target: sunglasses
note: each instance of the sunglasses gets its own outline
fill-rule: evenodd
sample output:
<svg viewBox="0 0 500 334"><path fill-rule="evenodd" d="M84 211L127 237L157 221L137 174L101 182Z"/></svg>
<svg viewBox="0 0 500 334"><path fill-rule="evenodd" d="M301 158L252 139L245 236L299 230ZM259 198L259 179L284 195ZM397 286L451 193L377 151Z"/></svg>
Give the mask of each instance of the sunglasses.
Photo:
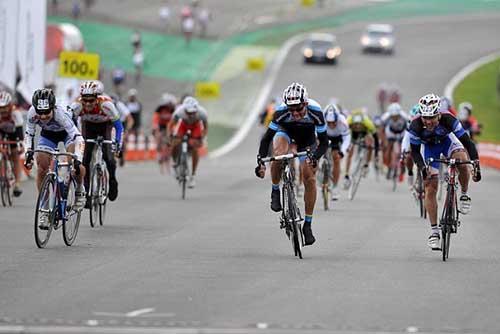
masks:
<svg viewBox="0 0 500 334"><path fill-rule="evenodd" d="M96 102L97 99L93 98L87 98L80 100L84 103L87 103L88 104Z"/></svg>
<svg viewBox="0 0 500 334"><path fill-rule="evenodd" d="M437 115L433 116L422 116L422 119L427 120L434 120L440 115Z"/></svg>

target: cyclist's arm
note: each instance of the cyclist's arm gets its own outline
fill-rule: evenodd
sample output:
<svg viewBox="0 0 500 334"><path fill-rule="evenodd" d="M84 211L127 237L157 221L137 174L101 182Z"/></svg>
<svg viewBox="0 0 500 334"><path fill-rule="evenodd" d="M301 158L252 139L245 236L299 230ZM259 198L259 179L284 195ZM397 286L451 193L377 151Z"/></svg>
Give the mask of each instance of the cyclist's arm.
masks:
<svg viewBox="0 0 500 334"><path fill-rule="evenodd" d="M259 150L259 156L261 157L265 157L268 155L269 147L277 131L276 123L271 122L269 127L266 132L263 136L260 143Z"/></svg>
<svg viewBox="0 0 500 334"><path fill-rule="evenodd" d="M324 132L318 132L317 134L317 138L319 142L319 144L313 155L316 160L319 160L326 152L328 148L328 137L326 131L322 131Z"/></svg>
<svg viewBox="0 0 500 334"><path fill-rule="evenodd" d="M411 143L411 153L413 160L418 167L420 169L424 168L425 164L425 163L422 156L420 151L421 147L421 145L419 144L415 144Z"/></svg>
<svg viewBox="0 0 500 334"><path fill-rule="evenodd" d="M479 158L476 146L472 140L471 140L469 135L465 132L462 136L458 138L463 145L467 151L471 160L478 160Z"/></svg>
<svg viewBox="0 0 500 334"><path fill-rule="evenodd" d="M110 118L115 129L115 139L116 143L121 144L123 129L123 125L120 119L120 115L115 106L111 101L103 101L101 105L101 110Z"/></svg>
<svg viewBox="0 0 500 334"><path fill-rule="evenodd" d="M29 151L33 151L34 147L35 127L36 125L33 118L35 114L34 108L32 107L31 107L28 112L26 126L25 133L26 135L24 141L25 139L25 148Z"/></svg>
<svg viewBox="0 0 500 334"><path fill-rule="evenodd" d="M342 134L342 140L341 151L344 155L346 154L349 147L350 147L351 141L351 133L349 128L346 123L346 127L345 130Z"/></svg>
<svg viewBox="0 0 500 334"><path fill-rule="evenodd" d="M18 126L15 128L15 132L14 132L16 140L19 141L23 141L24 139L24 135L23 128L22 126Z"/></svg>

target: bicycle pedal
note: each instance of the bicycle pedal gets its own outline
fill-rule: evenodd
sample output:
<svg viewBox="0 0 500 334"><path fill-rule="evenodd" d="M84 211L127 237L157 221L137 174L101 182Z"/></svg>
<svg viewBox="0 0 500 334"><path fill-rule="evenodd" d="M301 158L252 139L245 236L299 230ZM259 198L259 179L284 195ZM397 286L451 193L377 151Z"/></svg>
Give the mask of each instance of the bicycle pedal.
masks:
<svg viewBox="0 0 500 334"><path fill-rule="evenodd" d="M437 247L435 248L431 248L432 251L441 251L442 250L441 247Z"/></svg>

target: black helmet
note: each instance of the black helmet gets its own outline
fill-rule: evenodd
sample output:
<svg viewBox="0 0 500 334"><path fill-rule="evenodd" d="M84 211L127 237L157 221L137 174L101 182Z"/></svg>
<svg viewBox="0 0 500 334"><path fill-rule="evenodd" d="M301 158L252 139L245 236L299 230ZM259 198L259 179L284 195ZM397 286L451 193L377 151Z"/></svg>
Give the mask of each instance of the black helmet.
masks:
<svg viewBox="0 0 500 334"><path fill-rule="evenodd" d="M55 95L51 89L43 88L45 89L39 89L34 92L32 99L32 104L37 114L48 114L54 109L56 101Z"/></svg>

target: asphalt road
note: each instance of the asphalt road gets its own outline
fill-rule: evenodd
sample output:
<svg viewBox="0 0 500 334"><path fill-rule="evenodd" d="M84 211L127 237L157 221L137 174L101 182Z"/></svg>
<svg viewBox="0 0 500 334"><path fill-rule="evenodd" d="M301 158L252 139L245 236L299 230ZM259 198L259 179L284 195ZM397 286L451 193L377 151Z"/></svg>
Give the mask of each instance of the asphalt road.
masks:
<svg viewBox="0 0 500 334"><path fill-rule="evenodd" d="M371 174L361 185L357 198L351 203L344 196L331 212L316 211L313 226L317 239L316 245L304 249L304 261L292 256L291 246L278 226L277 215L269 210L269 180L258 181L253 174L260 130L254 130L237 150L218 160L202 160L197 189L188 192L186 201L180 200L180 190L171 177L160 176L154 164L133 164L119 171L120 198L110 205L105 227L90 229L86 212L74 247L64 247L59 231L53 234L47 249L40 250L34 245L32 224L35 195L33 182L24 184L25 192L12 209L1 209L0 260L0 332L21 330L22 326L34 326L32 330L54 332L62 326L79 326L75 331L104 332L106 327L123 326L134 332L144 332L146 327L162 328L167 332L179 332L183 329L223 328L212 332L241 332L260 331L309 332L397 332L418 330L422 332L499 332L500 288L498 282L500 267L499 225L496 210L500 173L486 170L482 183L471 186L472 214L464 218L458 235L454 236L449 261L443 264L439 254L427 250L428 224L417 217L417 210L405 185L392 194L389 184L376 182ZM432 91L440 93L451 76L470 61L500 48L500 41L491 35L500 29L500 17L495 15L407 21L396 24L398 44L394 57L361 54L357 43L362 27L354 25L337 32L344 51L338 67L303 66L298 47L292 50L277 79L275 90L279 91L292 81L304 81L313 97L323 103L336 95L348 107L360 105L375 106L375 90L380 81L397 82L403 91L403 103L406 107L423 94Z"/></svg>

